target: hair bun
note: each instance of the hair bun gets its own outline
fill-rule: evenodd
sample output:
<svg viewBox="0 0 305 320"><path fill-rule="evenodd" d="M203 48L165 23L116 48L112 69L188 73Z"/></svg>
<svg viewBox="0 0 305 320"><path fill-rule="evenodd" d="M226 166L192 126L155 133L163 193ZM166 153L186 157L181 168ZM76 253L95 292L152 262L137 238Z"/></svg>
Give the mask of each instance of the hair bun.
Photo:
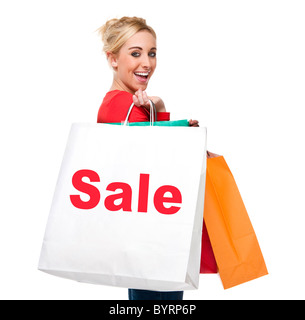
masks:
<svg viewBox="0 0 305 320"><path fill-rule="evenodd" d="M127 40L136 33L142 30L148 30L156 39L156 35L153 29L146 24L146 20L142 18L134 17L123 17L120 19L115 18L109 20L101 27L97 30L101 36L102 40L104 44L103 50L105 53L110 52L117 53Z"/></svg>

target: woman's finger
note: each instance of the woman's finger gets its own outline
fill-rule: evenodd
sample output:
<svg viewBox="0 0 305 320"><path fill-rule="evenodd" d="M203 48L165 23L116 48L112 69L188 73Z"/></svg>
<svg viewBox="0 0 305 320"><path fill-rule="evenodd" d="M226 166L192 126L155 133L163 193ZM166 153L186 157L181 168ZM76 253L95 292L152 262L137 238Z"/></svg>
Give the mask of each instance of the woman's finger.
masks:
<svg viewBox="0 0 305 320"><path fill-rule="evenodd" d="M143 93L141 89L140 89L135 93L141 105L144 105Z"/></svg>
<svg viewBox="0 0 305 320"><path fill-rule="evenodd" d="M135 95L133 95L133 102L135 106L140 107L141 105L139 100L137 96Z"/></svg>
<svg viewBox="0 0 305 320"><path fill-rule="evenodd" d="M199 121L197 120L191 120L193 119L189 120L189 126L195 127L199 127Z"/></svg>
<svg viewBox="0 0 305 320"><path fill-rule="evenodd" d="M209 151L207 151L207 158L213 158L221 156L220 155L213 153Z"/></svg>
<svg viewBox="0 0 305 320"><path fill-rule="evenodd" d="M146 92L144 90L143 95L144 105L149 106L150 104L149 103L149 99Z"/></svg>

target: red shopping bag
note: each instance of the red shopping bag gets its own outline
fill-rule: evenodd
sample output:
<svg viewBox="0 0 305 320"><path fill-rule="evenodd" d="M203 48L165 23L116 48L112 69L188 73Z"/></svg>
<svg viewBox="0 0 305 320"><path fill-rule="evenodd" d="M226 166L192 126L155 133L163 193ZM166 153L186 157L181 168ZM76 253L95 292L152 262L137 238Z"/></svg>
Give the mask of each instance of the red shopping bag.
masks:
<svg viewBox="0 0 305 320"><path fill-rule="evenodd" d="M205 221L203 221L202 238L202 245L201 258L200 273L217 273L218 270L217 265L213 251L209 237L206 226Z"/></svg>

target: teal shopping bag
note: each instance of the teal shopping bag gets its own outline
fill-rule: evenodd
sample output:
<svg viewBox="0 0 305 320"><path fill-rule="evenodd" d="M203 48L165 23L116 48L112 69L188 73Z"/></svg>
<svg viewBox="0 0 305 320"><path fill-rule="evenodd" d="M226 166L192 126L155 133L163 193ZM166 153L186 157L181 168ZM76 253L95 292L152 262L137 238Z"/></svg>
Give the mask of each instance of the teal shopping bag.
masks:
<svg viewBox="0 0 305 320"><path fill-rule="evenodd" d="M153 126L189 126L189 124L188 120L184 119L183 120L165 121L159 121L153 122ZM152 124L149 122L130 122L126 125L131 126L149 126ZM118 125L122 125L122 123L109 123L107 124Z"/></svg>

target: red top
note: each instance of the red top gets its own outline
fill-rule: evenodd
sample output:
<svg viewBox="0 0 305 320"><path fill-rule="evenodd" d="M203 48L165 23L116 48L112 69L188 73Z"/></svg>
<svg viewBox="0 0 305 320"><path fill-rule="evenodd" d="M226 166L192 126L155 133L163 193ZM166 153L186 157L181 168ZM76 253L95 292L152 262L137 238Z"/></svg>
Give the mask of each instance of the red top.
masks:
<svg viewBox="0 0 305 320"><path fill-rule="evenodd" d="M102 103L99 109L97 120L98 123L119 123L126 120L127 113L129 108L133 101L133 95L129 92L117 90L113 90L108 92L104 98ZM134 106L130 114L128 121L131 122L145 122L150 121L150 114L148 110L142 107L138 107ZM157 121L170 121L170 112L157 112Z"/></svg>

